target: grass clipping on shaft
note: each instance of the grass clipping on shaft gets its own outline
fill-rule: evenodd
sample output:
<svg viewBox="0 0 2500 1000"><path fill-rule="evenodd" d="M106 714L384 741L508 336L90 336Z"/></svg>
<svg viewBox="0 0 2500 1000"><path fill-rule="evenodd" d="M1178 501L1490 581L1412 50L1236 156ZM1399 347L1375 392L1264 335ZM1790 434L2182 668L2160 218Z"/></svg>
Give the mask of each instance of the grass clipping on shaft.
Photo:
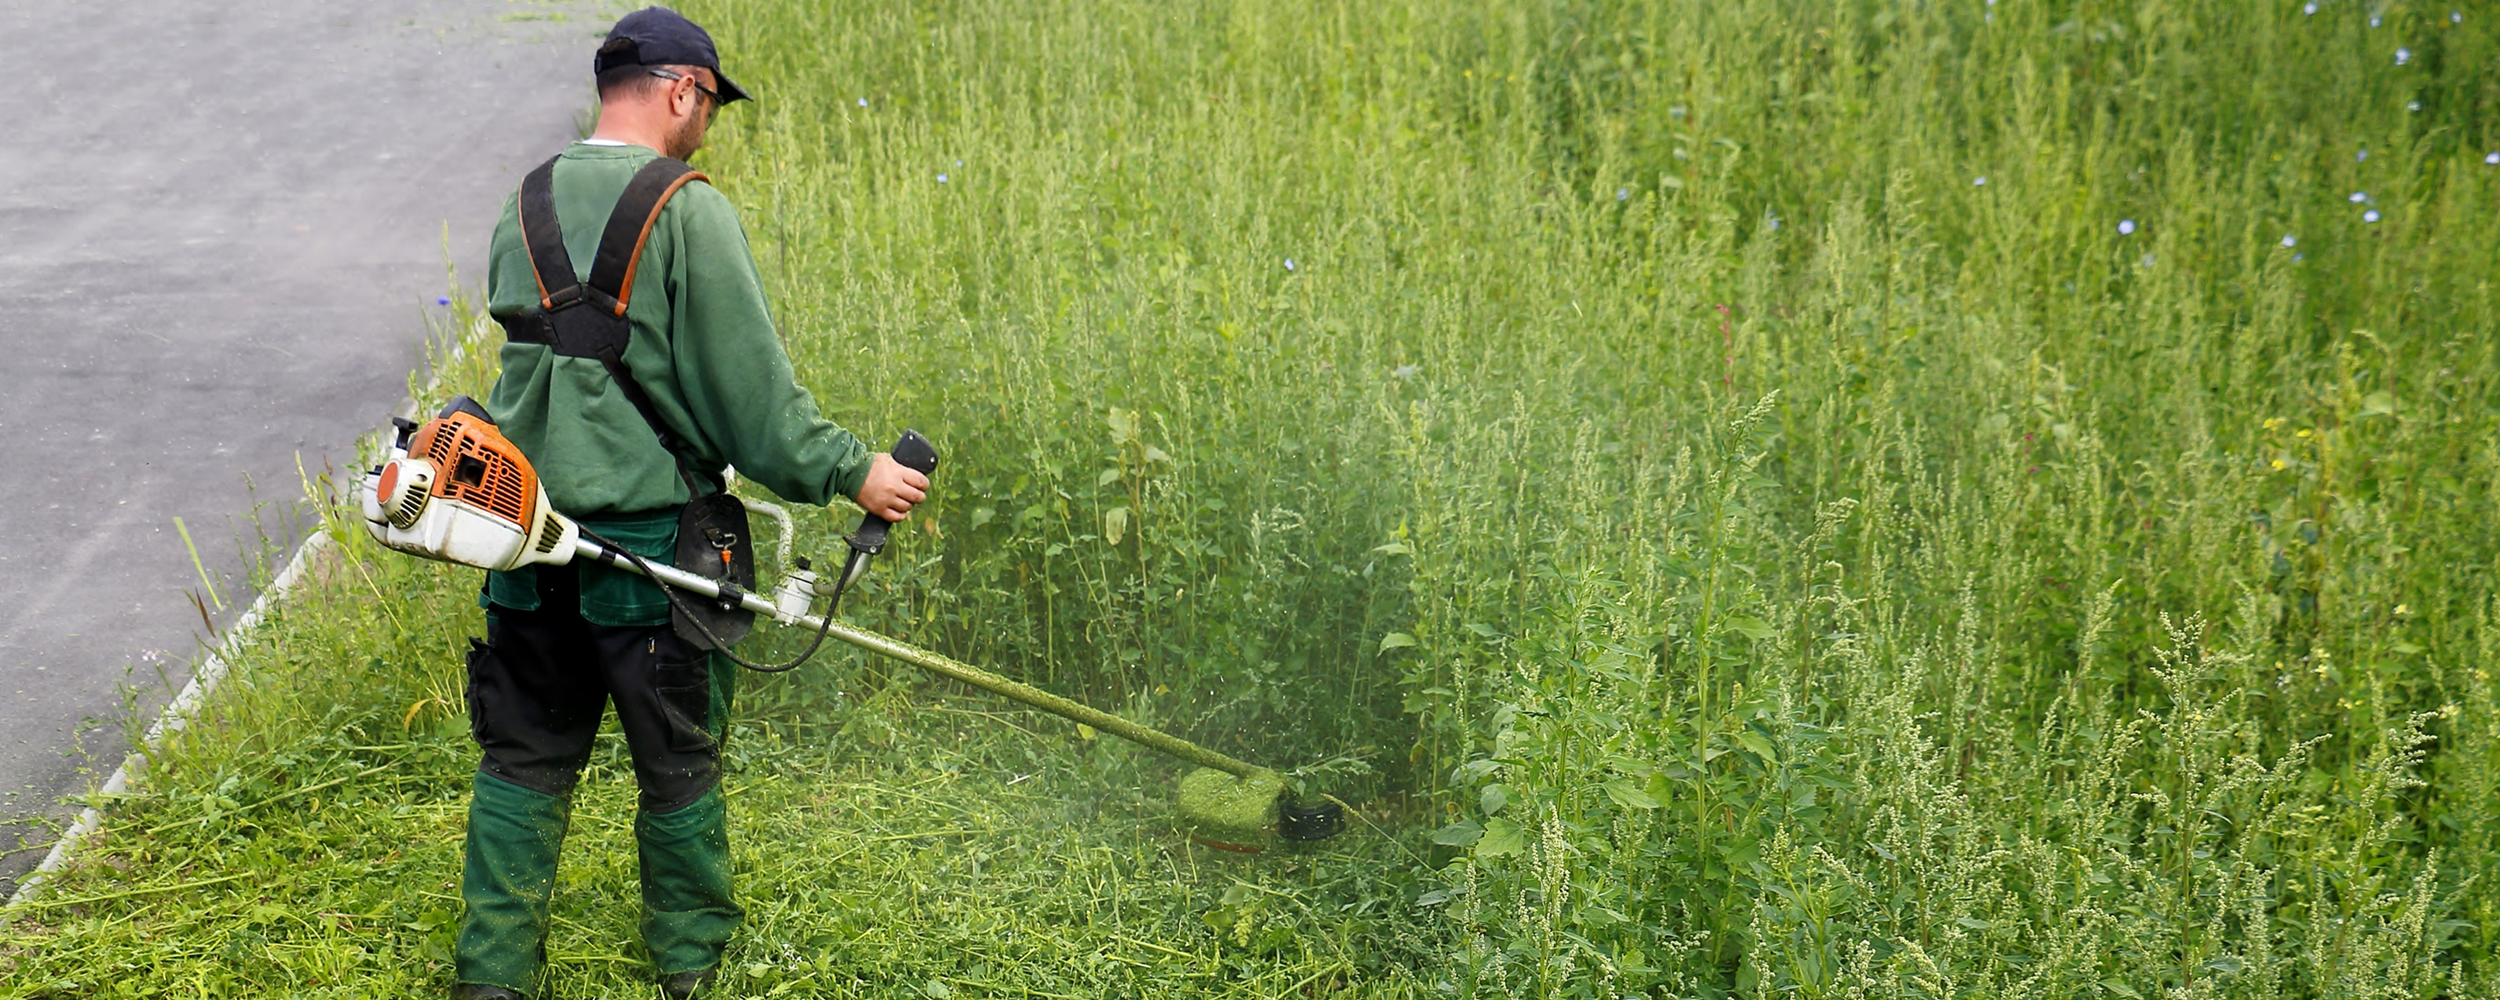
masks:
<svg viewBox="0 0 2500 1000"><path fill-rule="evenodd" d="M1263 769L1243 778L1213 768L1199 768L1186 775L1179 784L1178 810L1186 826L1203 837L1237 843L1255 843L1266 835L1276 816L1276 803L1284 788L1283 776Z"/></svg>

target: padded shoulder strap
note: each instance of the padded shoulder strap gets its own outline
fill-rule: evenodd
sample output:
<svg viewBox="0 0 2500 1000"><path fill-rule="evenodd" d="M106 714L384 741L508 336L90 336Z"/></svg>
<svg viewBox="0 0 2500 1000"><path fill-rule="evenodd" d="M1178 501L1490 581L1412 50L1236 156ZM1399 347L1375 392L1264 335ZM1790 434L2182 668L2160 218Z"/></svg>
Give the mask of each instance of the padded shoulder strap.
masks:
<svg viewBox="0 0 2500 1000"><path fill-rule="evenodd" d="M640 169L628 184L608 218L588 280L596 304L620 317L625 314L634 287L635 273L650 232L670 197L688 181L709 179L684 162L664 156L656 158Z"/></svg>
<svg viewBox="0 0 2500 1000"><path fill-rule="evenodd" d="M499 318L514 342L546 343L559 354L596 358L626 398L652 428L662 447L673 459L692 496L704 496L703 482L676 447L679 442L621 358L632 334L625 319L635 271L650 230L668 199L688 181L707 178L681 161L661 156L643 167L628 184L608 220L587 286L575 277L554 207L552 186L553 158L524 177L519 196L519 219L541 295L540 315ZM571 311L567 307L586 302L598 311Z"/></svg>
<svg viewBox="0 0 2500 1000"><path fill-rule="evenodd" d="M551 158L525 176L519 190L518 213L524 239L532 260L534 275L541 297L542 310L552 312L580 299L580 284L566 250L552 195L552 174L557 158Z"/></svg>

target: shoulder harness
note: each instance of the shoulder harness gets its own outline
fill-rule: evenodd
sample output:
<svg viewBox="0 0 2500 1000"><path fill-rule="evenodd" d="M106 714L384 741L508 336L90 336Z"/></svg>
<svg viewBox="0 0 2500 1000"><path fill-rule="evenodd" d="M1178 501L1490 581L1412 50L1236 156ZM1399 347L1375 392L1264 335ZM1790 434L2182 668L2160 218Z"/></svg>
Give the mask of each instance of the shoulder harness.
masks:
<svg viewBox="0 0 2500 1000"><path fill-rule="evenodd" d="M526 175L520 187L518 216L541 298L538 310L497 318L511 342L545 344L558 355L598 360L675 461L693 496L705 492L678 450L679 441L621 359L632 337L627 315L641 254L666 203L687 182L709 178L682 161L659 156L640 169L627 185L607 220L587 283L577 279L556 214L552 191L553 157Z"/></svg>
<svg viewBox="0 0 2500 1000"><path fill-rule="evenodd" d="M540 295L538 309L496 318L510 342L544 344L560 356L595 358L654 432L676 466L692 498L680 511L676 566L727 582L731 591L755 586L754 560L743 505L720 489L708 489L681 452L680 441L621 359L632 338L627 315L641 254L665 204L686 182L709 179L682 161L664 156L645 164L627 184L606 223L587 282L576 279L555 210L552 188L553 158L526 175L519 190L518 215ZM671 601L676 633L703 648L722 648L745 636L754 617L731 599L713 605Z"/></svg>

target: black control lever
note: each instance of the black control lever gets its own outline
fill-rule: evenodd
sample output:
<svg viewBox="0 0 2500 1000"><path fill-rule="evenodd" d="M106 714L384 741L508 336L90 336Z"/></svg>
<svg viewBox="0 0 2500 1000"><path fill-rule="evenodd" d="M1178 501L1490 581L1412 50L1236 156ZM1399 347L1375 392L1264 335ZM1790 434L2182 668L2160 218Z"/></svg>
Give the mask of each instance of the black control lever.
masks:
<svg viewBox="0 0 2500 1000"><path fill-rule="evenodd" d="M859 527L847 540L851 551L843 569L836 579L833 594L835 605L853 581L865 572L872 558L879 553L887 540L891 524L878 514L869 512L864 514ZM896 462L925 476L932 476L939 460L934 446L915 430L906 430L889 453Z"/></svg>

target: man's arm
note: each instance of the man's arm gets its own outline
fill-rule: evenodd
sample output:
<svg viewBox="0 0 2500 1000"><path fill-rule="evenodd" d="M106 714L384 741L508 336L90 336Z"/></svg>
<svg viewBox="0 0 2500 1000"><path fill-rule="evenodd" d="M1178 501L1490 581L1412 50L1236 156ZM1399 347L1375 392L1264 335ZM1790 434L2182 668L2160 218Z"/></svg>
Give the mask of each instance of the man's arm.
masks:
<svg viewBox="0 0 2500 1000"><path fill-rule="evenodd" d="M926 495L927 479L880 454L872 455L856 436L823 418L811 393L797 384L791 365L774 328L758 274L734 209L718 191L698 182L680 190L666 211L678 236L669 265L669 301L677 388L683 404L714 450L745 475L785 499L820 504L845 496L891 520L898 520Z"/></svg>

